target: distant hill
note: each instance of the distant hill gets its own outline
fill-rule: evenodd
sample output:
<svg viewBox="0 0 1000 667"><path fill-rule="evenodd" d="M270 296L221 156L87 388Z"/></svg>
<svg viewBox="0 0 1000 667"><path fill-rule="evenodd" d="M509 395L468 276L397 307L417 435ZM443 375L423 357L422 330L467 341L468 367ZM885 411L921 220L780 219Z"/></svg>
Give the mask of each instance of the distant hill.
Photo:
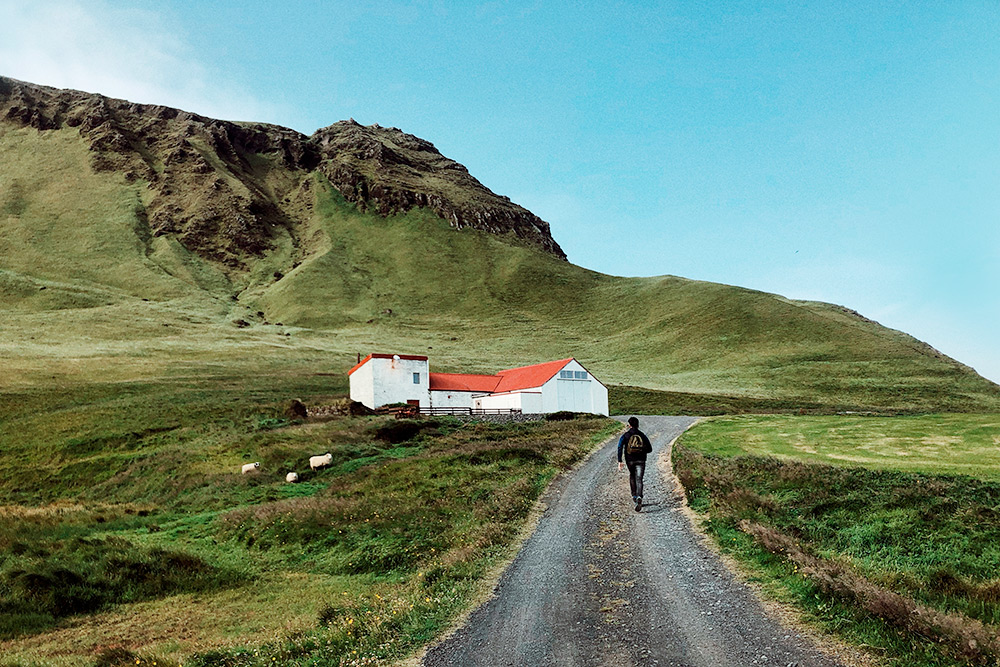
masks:
<svg viewBox="0 0 1000 667"><path fill-rule="evenodd" d="M485 371L573 355L607 381L681 393L757 398L835 409L1000 410L1000 387L908 335L881 326L846 308L676 277L618 278L569 264L545 221L488 189L429 143L401 131L343 121L308 136L277 126L214 120L166 107L144 105L0 78L0 307L8 312L11 355L105 354L126 359L153 353L206 360L218 346L270 354L326 354L332 370L346 370L355 352L390 351L430 353L437 370Z"/></svg>

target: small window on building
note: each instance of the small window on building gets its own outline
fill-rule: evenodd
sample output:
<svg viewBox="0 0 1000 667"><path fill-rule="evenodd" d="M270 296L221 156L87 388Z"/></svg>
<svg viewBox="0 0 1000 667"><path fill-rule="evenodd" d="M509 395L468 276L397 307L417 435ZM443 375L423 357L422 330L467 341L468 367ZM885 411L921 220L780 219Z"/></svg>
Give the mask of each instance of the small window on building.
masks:
<svg viewBox="0 0 1000 667"><path fill-rule="evenodd" d="M589 374L585 371L574 371L574 375L575 379L579 379L586 380Z"/></svg>
<svg viewBox="0 0 1000 667"><path fill-rule="evenodd" d="M574 375L573 371L563 370L565 371L560 371L560 373L559 377L563 379L573 379Z"/></svg>
<svg viewBox="0 0 1000 667"><path fill-rule="evenodd" d="M413 383L416 384L420 384L420 374L420 372L413 373Z"/></svg>

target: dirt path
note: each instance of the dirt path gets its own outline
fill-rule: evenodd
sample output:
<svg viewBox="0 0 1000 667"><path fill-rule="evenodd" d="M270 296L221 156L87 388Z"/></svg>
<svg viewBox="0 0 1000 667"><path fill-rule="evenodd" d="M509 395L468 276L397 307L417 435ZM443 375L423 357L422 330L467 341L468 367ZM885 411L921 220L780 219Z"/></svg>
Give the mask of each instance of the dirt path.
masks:
<svg viewBox="0 0 1000 667"><path fill-rule="evenodd" d="M614 462L617 438L603 446L583 466L561 480L546 497L548 507L535 532L500 579L495 596L472 613L467 623L445 641L429 650L422 663L428 667L448 665L532 666L645 666L710 667L762 665L834 667L840 663L820 653L802 636L771 619L747 587L736 581L715 555L700 542L681 511L671 477L663 474L653 458L666 454L667 445L695 420L677 417L645 417L640 425L655 445L645 475L645 508L636 514L628 492L627 472L619 473Z"/></svg>

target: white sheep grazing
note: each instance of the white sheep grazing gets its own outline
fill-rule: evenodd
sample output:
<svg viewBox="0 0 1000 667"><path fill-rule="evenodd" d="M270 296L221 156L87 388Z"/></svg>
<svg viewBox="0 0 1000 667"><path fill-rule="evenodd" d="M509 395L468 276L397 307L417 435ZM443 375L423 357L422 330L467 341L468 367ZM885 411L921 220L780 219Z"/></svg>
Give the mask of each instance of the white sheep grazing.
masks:
<svg viewBox="0 0 1000 667"><path fill-rule="evenodd" d="M300 476L295 472L288 472L286 475L286 482L290 483L294 483L298 481Z"/></svg>
<svg viewBox="0 0 1000 667"><path fill-rule="evenodd" d="M260 462L256 462L252 463L248 463L243 465L241 469L241 474L246 474L250 472L256 472L260 467Z"/></svg>
<svg viewBox="0 0 1000 667"><path fill-rule="evenodd" d="M320 456L313 456L309 458L309 463L311 470L314 470L325 467L330 465L332 461L332 454L328 452L324 455Z"/></svg>

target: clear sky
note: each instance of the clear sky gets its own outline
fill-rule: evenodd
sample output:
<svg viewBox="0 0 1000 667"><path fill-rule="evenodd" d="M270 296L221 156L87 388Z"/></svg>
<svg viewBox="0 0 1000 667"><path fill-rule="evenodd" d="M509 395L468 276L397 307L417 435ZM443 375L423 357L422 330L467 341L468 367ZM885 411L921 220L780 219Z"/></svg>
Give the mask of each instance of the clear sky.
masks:
<svg viewBox="0 0 1000 667"><path fill-rule="evenodd" d="M551 223L554 236L575 264L616 275L677 275L841 304L925 341L1000 382L1000 3L995 0L756 2L399 2L158 0L150 2L0 0L0 73L46 85L77 88L136 101L169 104L214 117L275 122L308 133L343 118L398 127L431 141L494 191L509 196Z"/></svg>

